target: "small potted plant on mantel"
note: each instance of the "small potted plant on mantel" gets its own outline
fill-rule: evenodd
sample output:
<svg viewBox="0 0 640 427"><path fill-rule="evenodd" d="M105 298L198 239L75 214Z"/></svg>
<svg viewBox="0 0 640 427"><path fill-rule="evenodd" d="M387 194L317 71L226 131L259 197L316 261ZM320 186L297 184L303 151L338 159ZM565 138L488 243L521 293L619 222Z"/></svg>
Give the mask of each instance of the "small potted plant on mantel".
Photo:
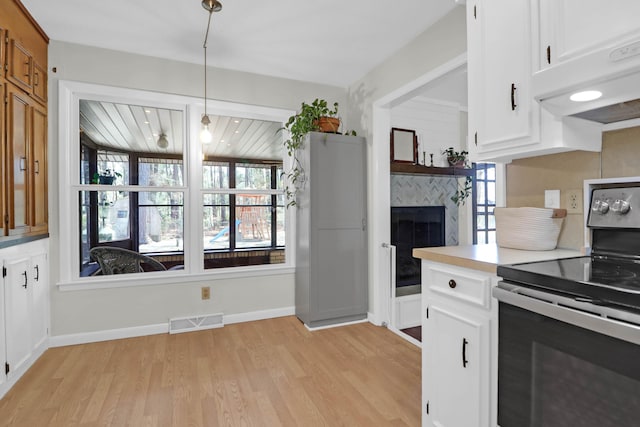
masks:
<svg viewBox="0 0 640 427"><path fill-rule="evenodd" d="M290 137L283 142L288 155L294 160L290 169L282 174L286 177L285 188L285 194L287 201L287 207L296 205L295 195L296 189L304 185L305 177L304 169L298 157L298 152L303 146L305 136L310 132L338 133L341 121L338 115L338 102L334 103L332 109L328 104L326 100L320 99L316 99L310 104L302 102L300 112L290 117L283 127L279 130L287 130ZM355 131L348 131L347 135L356 135Z"/></svg>
<svg viewBox="0 0 640 427"><path fill-rule="evenodd" d="M466 176L464 183L458 181L456 193L450 198L457 206L465 205L466 199L471 195L473 184L473 176ZM456 151L453 147L449 147L441 153L445 155L450 166L456 168L467 168L467 161L468 151Z"/></svg>
<svg viewBox="0 0 640 427"><path fill-rule="evenodd" d="M445 155L450 166L455 167L467 167L467 161L468 151L463 151L457 152L453 147L449 147L441 153Z"/></svg>
<svg viewBox="0 0 640 427"><path fill-rule="evenodd" d="M102 172L98 173L98 172L94 173L92 181L93 184L109 185L113 185L116 179L121 177L123 175L116 171L110 169L106 169Z"/></svg>

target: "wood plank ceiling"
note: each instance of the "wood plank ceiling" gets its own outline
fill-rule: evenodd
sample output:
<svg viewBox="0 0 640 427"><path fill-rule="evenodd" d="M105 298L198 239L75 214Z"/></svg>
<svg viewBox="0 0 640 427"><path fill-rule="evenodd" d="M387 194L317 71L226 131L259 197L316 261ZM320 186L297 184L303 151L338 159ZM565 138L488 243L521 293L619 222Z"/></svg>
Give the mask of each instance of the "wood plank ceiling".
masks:
<svg viewBox="0 0 640 427"><path fill-rule="evenodd" d="M147 106L131 105L100 101L80 100L80 131L97 145L103 148L127 152L181 154L184 148L185 124L183 112L178 110L171 110ZM243 118L210 115L213 138L212 142L204 146L203 150L206 157L270 160L281 161L283 156L282 143L283 135L278 130L282 125L281 123ZM163 132L168 140L167 148L160 148L157 142Z"/></svg>

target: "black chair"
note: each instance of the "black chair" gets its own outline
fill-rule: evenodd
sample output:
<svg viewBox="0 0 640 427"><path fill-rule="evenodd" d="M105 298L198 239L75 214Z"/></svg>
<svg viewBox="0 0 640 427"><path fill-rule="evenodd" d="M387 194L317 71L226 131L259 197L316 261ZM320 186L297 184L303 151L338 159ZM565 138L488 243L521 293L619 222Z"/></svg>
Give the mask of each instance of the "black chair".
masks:
<svg viewBox="0 0 640 427"><path fill-rule="evenodd" d="M117 247L101 246L90 249L90 257L99 263L100 269L96 274L108 275L134 273L149 271L167 271L166 267L158 261L150 257L141 254L137 252Z"/></svg>

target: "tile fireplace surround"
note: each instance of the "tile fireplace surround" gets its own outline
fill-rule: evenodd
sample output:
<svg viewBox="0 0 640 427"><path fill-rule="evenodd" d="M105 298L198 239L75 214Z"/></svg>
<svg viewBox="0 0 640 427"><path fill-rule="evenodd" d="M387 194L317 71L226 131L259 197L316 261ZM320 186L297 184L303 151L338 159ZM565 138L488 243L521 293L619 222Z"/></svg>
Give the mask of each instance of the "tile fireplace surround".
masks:
<svg viewBox="0 0 640 427"><path fill-rule="evenodd" d="M457 188L457 178L448 176L408 175L391 175L391 183L390 190L392 207L415 206L445 206L445 242L447 246L458 244L458 207L450 198L455 192Z"/></svg>

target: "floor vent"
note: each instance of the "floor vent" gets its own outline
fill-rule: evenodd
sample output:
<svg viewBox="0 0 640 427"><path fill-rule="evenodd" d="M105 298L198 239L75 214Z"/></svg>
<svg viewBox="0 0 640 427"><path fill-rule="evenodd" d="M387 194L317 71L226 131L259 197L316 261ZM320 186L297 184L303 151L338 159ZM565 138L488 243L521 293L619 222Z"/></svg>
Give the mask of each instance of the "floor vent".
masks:
<svg viewBox="0 0 640 427"><path fill-rule="evenodd" d="M222 312L217 314L213 314L193 317L175 318L169 320L169 333L172 334L217 328L224 327Z"/></svg>

